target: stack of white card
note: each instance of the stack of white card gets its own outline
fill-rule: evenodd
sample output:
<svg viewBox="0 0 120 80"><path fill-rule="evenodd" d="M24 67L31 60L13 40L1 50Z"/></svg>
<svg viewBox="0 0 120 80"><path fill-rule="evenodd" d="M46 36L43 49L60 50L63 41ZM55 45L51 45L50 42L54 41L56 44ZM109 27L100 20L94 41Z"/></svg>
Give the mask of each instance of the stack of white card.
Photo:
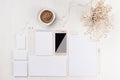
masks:
<svg viewBox="0 0 120 80"><path fill-rule="evenodd" d="M27 74L27 57L26 44L26 37L24 32L19 32L16 36L16 44L15 48L13 52L13 60L14 58L13 65L13 75L16 77L23 77L27 76L28 72Z"/></svg>
<svg viewBox="0 0 120 80"><path fill-rule="evenodd" d="M25 50L14 50L13 52L13 56L14 60L27 60L27 51Z"/></svg>

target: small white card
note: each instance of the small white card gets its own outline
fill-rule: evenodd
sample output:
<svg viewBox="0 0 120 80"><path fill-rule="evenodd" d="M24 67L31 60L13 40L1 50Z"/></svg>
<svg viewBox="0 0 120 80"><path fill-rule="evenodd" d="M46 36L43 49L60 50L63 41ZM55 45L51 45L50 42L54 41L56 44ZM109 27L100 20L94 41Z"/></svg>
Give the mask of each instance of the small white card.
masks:
<svg viewBox="0 0 120 80"><path fill-rule="evenodd" d="M17 32L16 39L16 49L25 49L26 47L26 37L24 32L19 32L18 34Z"/></svg>
<svg viewBox="0 0 120 80"><path fill-rule="evenodd" d="M16 77L26 77L27 75L27 61L14 61L13 66L13 75Z"/></svg>
<svg viewBox="0 0 120 80"><path fill-rule="evenodd" d="M27 51L25 50L14 50L13 52L13 56L14 60L27 60Z"/></svg>
<svg viewBox="0 0 120 80"><path fill-rule="evenodd" d="M78 35L74 36L70 36L69 39L69 76L96 76L97 72L97 52L96 43L90 41L85 37Z"/></svg>
<svg viewBox="0 0 120 80"><path fill-rule="evenodd" d="M36 30L35 35L35 49L36 55L52 55L53 53L53 36L52 31L44 30Z"/></svg>
<svg viewBox="0 0 120 80"><path fill-rule="evenodd" d="M67 56L30 56L29 59L29 64L28 62L29 66L29 70L28 68L29 72L29 76L66 76L67 74Z"/></svg>

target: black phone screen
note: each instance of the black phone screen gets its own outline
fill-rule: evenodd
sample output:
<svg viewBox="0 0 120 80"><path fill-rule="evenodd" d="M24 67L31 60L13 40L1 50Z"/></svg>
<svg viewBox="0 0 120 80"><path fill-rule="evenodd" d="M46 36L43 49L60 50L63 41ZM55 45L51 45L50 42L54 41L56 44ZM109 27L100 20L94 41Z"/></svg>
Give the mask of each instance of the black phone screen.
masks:
<svg viewBox="0 0 120 80"><path fill-rule="evenodd" d="M66 33L55 33L55 52L58 53L66 53Z"/></svg>

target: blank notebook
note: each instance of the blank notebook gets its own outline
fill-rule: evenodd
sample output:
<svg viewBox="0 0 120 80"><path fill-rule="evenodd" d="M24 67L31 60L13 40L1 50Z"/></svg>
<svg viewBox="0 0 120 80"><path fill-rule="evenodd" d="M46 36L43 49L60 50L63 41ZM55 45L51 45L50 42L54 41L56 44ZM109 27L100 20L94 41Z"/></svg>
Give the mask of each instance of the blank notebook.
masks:
<svg viewBox="0 0 120 80"><path fill-rule="evenodd" d="M90 41L86 38L85 37L76 35L77 36L70 36L69 39L69 76L96 76L97 72L97 52L96 45L95 43Z"/></svg>
<svg viewBox="0 0 120 80"><path fill-rule="evenodd" d="M66 72L67 68L66 70L67 64L67 56L29 56L29 64L28 62L29 70L28 68L29 72L29 76L66 76L67 74L67 70Z"/></svg>
<svg viewBox="0 0 120 80"><path fill-rule="evenodd" d="M35 35L35 49L36 55L52 55L53 53L53 36L52 31L46 30L36 30Z"/></svg>

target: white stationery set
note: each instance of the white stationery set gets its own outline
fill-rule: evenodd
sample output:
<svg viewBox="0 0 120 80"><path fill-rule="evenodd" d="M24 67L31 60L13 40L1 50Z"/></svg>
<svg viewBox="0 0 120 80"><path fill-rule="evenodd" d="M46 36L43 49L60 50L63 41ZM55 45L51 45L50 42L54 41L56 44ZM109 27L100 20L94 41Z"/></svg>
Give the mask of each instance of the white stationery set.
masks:
<svg viewBox="0 0 120 80"><path fill-rule="evenodd" d="M43 76L47 77L54 76L91 76L96 76L97 74L97 52L96 45L95 43L88 40L84 37L79 35L67 36L67 51L66 55L55 55L54 46L54 38L55 40L54 32L53 32L49 30L36 30L35 33L35 55L29 55L25 49L26 42L25 40L26 38L24 33L21 33L17 34L16 39L16 50L13 51L13 59L14 57L13 66L13 74L15 77L36 76L42 77Z"/></svg>

